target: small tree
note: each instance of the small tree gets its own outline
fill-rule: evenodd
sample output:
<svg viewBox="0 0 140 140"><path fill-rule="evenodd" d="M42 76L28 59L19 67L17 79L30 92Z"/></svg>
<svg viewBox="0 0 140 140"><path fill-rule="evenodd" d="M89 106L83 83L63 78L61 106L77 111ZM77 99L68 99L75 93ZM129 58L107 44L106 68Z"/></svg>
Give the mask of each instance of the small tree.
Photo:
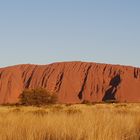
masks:
<svg viewBox="0 0 140 140"><path fill-rule="evenodd" d="M39 88L35 89L25 89L19 97L20 101L20 104L25 105L40 105L53 104L57 102L57 95L54 93L50 92L45 89Z"/></svg>

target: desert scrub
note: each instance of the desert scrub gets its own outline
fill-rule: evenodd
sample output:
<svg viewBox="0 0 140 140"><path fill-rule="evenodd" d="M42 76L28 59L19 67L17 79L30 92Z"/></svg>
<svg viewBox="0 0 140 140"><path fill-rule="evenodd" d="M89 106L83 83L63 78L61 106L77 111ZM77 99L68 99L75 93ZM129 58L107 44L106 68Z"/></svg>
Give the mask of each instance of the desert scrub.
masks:
<svg viewBox="0 0 140 140"><path fill-rule="evenodd" d="M18 106L18 108L14 108L9 111L11 112L17 113L21 112L21 110Z"/></svg>
<svg viewBox="0 0 140 140"><path fill-rule="evenodd" d="M67 108L65 111L66 114L68 115L72 115L81 113L83 112L79 109L70 107L71 108Z"/></svg>
<svg viewBox="0 0 140 140"><path fill-rule="evenodd" d="M115 107L115 104L101 104L92 106L82 105L75 105L67 106L61 105L44 107L4 107L0 107L0 140L113 140L140 140L140 104L128 104L125 111L123 106ZM59 111L54 112L50 111L54 108Z"/></svg>
<svg viewBox="0 0 140 140"><path fill-rule="evenodd" d="M37 110L26 112L29 113L30 113L36 116L43 116L48 114L48 111L41 109L37 109Z"/></svg>
<svg viewBox="0 0 140 140"><path fill-rule="evenodd" d="M51 112L54 113L58 113L63 111L64 107L61 105L54 105L56 106L52 106L50 109Z"/></svg>
<svg viewBox="0 0 140 140"><path fill-rule="evenodd" d="M46 89L41 88L37 88L35 89L25 89L21 94L19 97L20 101L19 99L19 104L21 105L28 106L32 105L35 106L39 106L51 104L55 104L57 101L57 94L46 90Z"/></svg>

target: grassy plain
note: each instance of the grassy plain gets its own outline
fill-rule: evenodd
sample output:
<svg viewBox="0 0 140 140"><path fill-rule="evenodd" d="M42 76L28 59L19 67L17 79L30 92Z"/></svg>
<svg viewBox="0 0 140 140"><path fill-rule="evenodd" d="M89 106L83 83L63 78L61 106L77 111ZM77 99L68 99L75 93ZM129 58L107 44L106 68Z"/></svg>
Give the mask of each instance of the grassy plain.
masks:
<svg viewBox="0 0 140 140"><path fill-rule="evenodd" d="M20 107L14 106L0 106L0 140L140 140L140 104L104 104L86 105L80 104L82 105L53 105L41 107L28 107L18 106Z"/></svg>

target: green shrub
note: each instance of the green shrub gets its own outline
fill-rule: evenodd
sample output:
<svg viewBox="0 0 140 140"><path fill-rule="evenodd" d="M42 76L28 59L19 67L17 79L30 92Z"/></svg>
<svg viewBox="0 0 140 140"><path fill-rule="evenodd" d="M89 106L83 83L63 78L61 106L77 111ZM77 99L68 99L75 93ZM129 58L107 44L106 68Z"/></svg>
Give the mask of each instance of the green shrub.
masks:
<svg viewBox="0 0 140 140"><path fill-rule="evenodd" d="M50 92L45 89L39 88L35 89L25 89L19 97L20 99L20 104L23 105L33 105L38 106L42 105L53 104L57 102L57 95L54 93Z"/></svg>

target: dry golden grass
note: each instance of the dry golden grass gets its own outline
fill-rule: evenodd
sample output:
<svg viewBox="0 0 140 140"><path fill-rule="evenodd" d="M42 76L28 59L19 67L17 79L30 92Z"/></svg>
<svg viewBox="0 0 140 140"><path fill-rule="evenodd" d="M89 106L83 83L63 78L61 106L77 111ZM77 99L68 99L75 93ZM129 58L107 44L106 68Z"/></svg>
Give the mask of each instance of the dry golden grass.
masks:
<svg viewBox="0 0 140 140"><path fill-rule="evenodd" d="M56 105L43 107L39 108L35 107L0 107L0 140L140 140L140 104L98 104L94 105L74 105L70 106L62 105Z"/></svg>

